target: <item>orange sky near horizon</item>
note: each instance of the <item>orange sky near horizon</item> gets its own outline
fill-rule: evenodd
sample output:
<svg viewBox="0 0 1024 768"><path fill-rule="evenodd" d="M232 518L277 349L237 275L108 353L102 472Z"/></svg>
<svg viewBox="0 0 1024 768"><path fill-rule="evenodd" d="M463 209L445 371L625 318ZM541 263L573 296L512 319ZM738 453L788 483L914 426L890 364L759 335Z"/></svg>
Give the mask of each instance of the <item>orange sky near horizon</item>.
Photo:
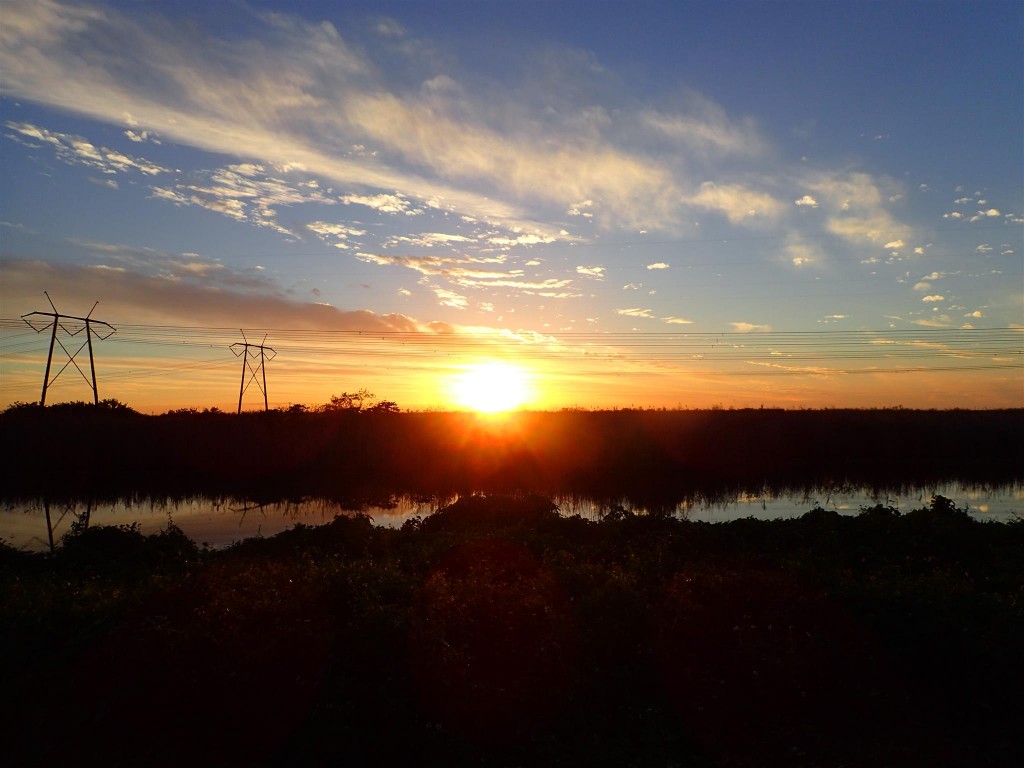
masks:
<svg viewBox="0 0 1024 768"><path fill-rule="evenodd" d="M405 410L458 410L747 407L820 408L1003 408L1024 407L1024 378L1014 353L1024 335L1018 328L1001 331L827 334L604 335L504 338L488 334L340 334L328 332L247 331L248 341L268 347L263 371L254 356L245 372L244 411L263 408L262 377L265 372L269 407L318 406L337 394L365 389ZM244 365L235 345L243 338L224 329L127 326L93 345L99 398L114 398L142 412L157 413L178 408L236 410ZM2 360L1 406L39 400L50 335L7 320L0 325L6 353ZM87 347L76 354L77 370L60 344L55 349L47 398L48 403L92 399ZM84 344L84 333L71 337L62 332L57 337L71 353ZM992 357L1012 367L993 367Z"/></svg>

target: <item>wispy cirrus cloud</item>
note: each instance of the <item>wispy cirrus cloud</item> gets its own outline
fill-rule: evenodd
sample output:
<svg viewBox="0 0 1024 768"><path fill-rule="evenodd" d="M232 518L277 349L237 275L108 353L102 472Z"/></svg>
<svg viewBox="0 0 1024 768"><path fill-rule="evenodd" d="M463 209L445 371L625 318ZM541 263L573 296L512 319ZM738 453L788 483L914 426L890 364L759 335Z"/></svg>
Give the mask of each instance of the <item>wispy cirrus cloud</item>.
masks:
<svg viewBox="0 0 1024 768"><path fill-rule="evenodd" d="M654 316L651 309L641 308L621 308L615 310L617 314L628 317L651 318Z"/></svg>
<svg viewBox="0 0 1024 768"><path fill-rule="evenodd" d="M610 228L675 230L688 204L724 211L733 221L749 215L753 202L760 215L768 215L769 200L731 186L700 190L688 201L678 158L759 154L765 143L750 118L733 119L710 100L696 96L683 111L654 108L623 112L592 105L565 105L555 113L520 97L530 89L521 84L469 88L451 68L451 60L429 43L414 39L398 25L379 25L367 31L393 59L423 68L420 88L389 81L388 68L328 22L315 23L284 14L241 13L236 35L220 36L173 17L85 3L67 4L52 0L8 0L0 54L4 93L127 127L129 140L159 139L277 167L299 167L342 188L341 202L387 213L416 214L432 206L518 231L516 237L559 238L559 229L544 223L546 210L569 211ZM659 151L619 140L639 123L669 143ZM161 199L204 202L232 216L237 207L162 186Z"/></svg>
<svg viewBox="0 0 1024 768"><path fill-rule="evenodd" d="M459 288L504 288L519 292L554 298L568 298L578 294L570 289L572 280L549 278L541 280L530 280L522 269L500 270L479 268L485 261L462 256L441 256L427 255L421 256L399 255L359 252L356 257L368 263L387 266L402 266L429 278L440 278Z"/></svg>

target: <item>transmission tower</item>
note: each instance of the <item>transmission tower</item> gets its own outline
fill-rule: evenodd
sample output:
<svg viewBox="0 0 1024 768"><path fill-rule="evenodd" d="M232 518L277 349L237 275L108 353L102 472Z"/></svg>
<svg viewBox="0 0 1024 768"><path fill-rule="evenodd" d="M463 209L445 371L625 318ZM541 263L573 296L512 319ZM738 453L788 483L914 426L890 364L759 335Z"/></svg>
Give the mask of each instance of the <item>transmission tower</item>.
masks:
<svg viewBox="0 0 1024 768"><path fill-rule="evenodd" d="M232 344L230 348L236 357L241 357L243 362L237 414L241 412L243 394L254 381L264 396L265 411L269 410L266 379L265 362L273 359L276 355L276 351L269 347L265 346L266 334L260 345L248 342L243 331L241 331L244 342ZM258 359L258 364L254 367L253 363Z"/></svg>
<svg viewBox="0 0 1024 768"><path fill-rule="evenodd" d="M99 402L92 342L93 336L100 340L106 340L117 330L108 323L91 319L91 315L99 302L95 303L86 318L60 314L46 291L44 291L53 312L33 312L21 316L27 325L38 333L50 328L51 335L40 400L40 405L44 407L48 388L70 365L74 365L93 392L95 405ZM75 337L85 330L85 340L77 350L71 352L58 337L58 329L71 337ZM69 359L60 370L50 378L50 374L55 344L59 345ZM86 375L74 358L86 348L88 349L91 378ZM45 317L52 319L41 325L39 319ZM96 331L95 326L102 327Z"/></svg>

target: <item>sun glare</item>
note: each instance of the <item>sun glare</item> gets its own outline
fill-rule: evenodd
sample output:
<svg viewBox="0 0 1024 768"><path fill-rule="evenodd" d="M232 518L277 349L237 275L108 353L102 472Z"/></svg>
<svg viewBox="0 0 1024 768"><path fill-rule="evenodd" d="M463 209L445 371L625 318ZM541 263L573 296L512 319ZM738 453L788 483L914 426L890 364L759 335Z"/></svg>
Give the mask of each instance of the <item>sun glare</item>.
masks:
<svg viewBox="0 0 1024 768"><path fill-rule="evenodd" d="M474 364L452 378L452 397L456 404L483 413L492 413L513 410L527 402L531 395L527 373L519 366L498 362Z"/></svg>

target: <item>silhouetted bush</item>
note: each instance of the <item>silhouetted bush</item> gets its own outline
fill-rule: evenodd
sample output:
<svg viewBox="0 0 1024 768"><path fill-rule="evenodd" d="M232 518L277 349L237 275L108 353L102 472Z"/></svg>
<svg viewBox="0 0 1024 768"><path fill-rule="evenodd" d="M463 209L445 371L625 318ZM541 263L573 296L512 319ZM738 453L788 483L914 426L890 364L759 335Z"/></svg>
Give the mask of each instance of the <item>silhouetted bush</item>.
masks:
<svg viewBox="0 0 1024 768"><path fill-rule="evenodd" d="M883 508L848 517L818 509L793 520L702 523L650 515L612 514L600 522L558 515L544 497L492 494L466 498L400 530L375 527L366 516L352 516L215 551L196 549L173 528L147 537L131 526L78 531L52 558L0 549L0 732L8 764L174 765L212 762L225 765L695 765L996 766L1021 764L1017 701L1023 680L1024 524L978 523L942 498L902 515Z"/></svg>

